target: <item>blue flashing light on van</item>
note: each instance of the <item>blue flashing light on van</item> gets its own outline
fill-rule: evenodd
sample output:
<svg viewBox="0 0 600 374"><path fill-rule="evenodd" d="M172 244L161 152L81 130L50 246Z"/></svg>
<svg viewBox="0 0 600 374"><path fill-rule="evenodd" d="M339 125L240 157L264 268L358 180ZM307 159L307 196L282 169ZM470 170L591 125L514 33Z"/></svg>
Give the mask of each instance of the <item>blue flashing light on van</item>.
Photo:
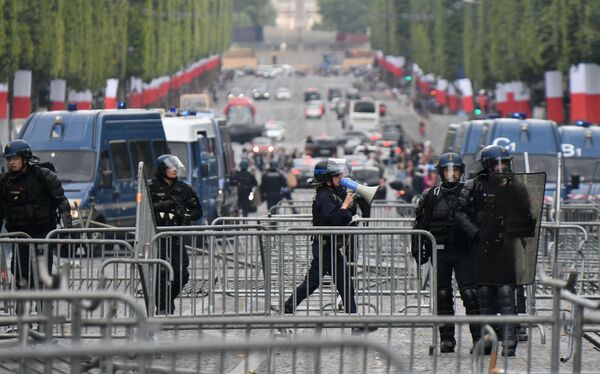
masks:
<svg viewBox="0 0 600 374"><path fill-rule="evenodd" d="M75 225L97 222L114 226L129 227L135 225L136 199L136 171L139 160L144 162L146 176L152 177L155 167L155 161L158 156L169 152L159 112L137 109L117 110L54 111L34 113L27 119L17 138L26 140L30 145L35 155L39 157L41 162L53 162L72 208L77 204L79 211L72 210Z"/></svg>

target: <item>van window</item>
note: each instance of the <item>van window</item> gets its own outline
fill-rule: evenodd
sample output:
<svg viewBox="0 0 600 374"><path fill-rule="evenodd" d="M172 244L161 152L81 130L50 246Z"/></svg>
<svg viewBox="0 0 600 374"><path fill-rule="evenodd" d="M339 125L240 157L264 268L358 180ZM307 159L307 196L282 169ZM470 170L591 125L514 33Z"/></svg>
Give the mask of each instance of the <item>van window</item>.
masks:
<svg viewBox="0 0 600 374"><path fill-rule="evenodd" d="M464 125L459 125L459 126L456 130L454 151L458 153L460 153L462 150L463 141L466 125L462 124Z"/></svg>
<svg viewBox="0 0 600 374"><path fill-rule="evenodd" d="M354 112L359 113L375 113L376 111L375 104L372 102L366 102L363 101L359 102L355 102L353 109Z"/></svg>
<svg viewBox="0 0 600 374"><path fill-rule="evenodd" d="M208 151L211 156L215 157L216 149L216 139L214 138L208 138Z"/></svg>
<svg viewBox="0 0 600 374"><path fill-rule="evenodd" d="M456 128L454 127L449 127L447 131L445 142L444 149L446 152L450 151L454 151L453 146L456 134Z"/></svg>
<svg viewBox="0 0 600 374"><path fill-rule="evenodd" d="M153 144L154 155L154 159L158 158L161 155L165 154L169 154L169 152L166 141L162 140L155 140L151 143Z"/></svg>
<svg viewBox="0 0 600 374"><path fill-rule="evenodd" d="M115 168L115 175L117 180L131 179L133 174L132 174L130 157L128 152L127 147L125 142L111 142L110 147L113 161Z"/></svg>
<svg viewBox="0 0 600 374"><path fill-rule="evenodd" d="M154 166L154 160L151 149L149 141L141 140L143 141L130 141L130 148L133 161L136 168L139 162L144 162L144 172L147 176L151 176L153 172Z"/></svg>
<svg viewBox="0 0 600 374"><path fill-rule="evenodd" d="M183 142L169 142L169 147L171 151L171 154L177 156L183 164L186 169L186 170L190 170L189 161L189 159L188 144Z"/></svg>

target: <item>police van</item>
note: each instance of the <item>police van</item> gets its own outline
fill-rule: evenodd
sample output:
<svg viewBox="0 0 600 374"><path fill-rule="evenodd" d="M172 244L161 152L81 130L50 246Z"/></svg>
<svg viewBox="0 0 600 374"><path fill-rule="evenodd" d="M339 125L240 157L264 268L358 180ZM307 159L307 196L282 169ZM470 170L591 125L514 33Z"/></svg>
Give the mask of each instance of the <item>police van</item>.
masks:
<svg viewBox="0 0 600 374"><path fill-rule="evenodd" d="M594 201L600 201L600 127L589 127L586 123L579 126L562 126L558 128L561 136L561 148L565 167L569 172L571 176L578 175L581 181L579 188L569 191L567 199L571 200Z"/></svg>
<svg viewBox="0 0 600 374"><path fill-rule="evenodd" d="M163 116L163 124L169 146L173 154L178 156L186 168L187 174L185 178L186 183L190 184L198 194L203 212L202 222L209 223L219 216L229 216L235 213L237 204L237 191L232 180L235 167L233 149L231 143L231 138L225 120L203 115L197 116L193 113L183 116Z"/></svg>
<svg viewBox="0 0 600 374"><path fill-rule="evenodd" d="M113 110L57 111L33 113L26 121L17 137L29 143L35 155L39 157L41 162L53 162L66 194L71 204L74 223L97 222L117 226L135 226L137 182L136 176L138 162L143 161L146 176L151 177L154 172L156 157L169 152L159 112L154 111L133 109Z"/></svg>
<svg viewBox="0 0 600 374"><path fill-rule="evenodd" d="M465 176L471 177L480 170L479 163L476 159L479 152L483 147L487 145L487 136L488 130L492 123L492 120L473 120L471 121L466 121L450 127L451 132L447 135L446 144L446 148L461 155L465 164Z"/></svg>

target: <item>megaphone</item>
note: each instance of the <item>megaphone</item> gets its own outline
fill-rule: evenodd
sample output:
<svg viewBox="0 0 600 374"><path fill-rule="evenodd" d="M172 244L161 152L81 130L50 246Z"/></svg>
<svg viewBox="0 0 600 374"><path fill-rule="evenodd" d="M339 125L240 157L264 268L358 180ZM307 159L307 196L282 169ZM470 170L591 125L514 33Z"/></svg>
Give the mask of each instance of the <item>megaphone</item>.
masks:
<svg viewBox="0 0 600 374"><path fill-rule="evenodd" d="M340 181L340 185L356 193L366 200L369 205L371 204L373 200L378 189L378 186L368 186L362 185L351 179L347 178L342 178Z"/></svg>

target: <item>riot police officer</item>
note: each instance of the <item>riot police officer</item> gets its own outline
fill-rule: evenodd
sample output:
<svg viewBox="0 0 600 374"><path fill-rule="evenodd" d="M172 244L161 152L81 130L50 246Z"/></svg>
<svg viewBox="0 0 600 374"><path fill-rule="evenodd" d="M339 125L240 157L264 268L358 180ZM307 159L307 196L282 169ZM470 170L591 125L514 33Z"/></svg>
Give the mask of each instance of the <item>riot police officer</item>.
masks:
<svg viewBox="0 0 600 374"><path fill-rule="evenodd" d="M238 206L242 212L242 216L247 217L248 213L251 209L251 205L250 196L254 189L257 185L257 181L254 175L248 170L249 166L249 161L245 159L240 162L240 169L235 175L235 180L237 184L238 198Z"/></svg>
<svg viewBox="0 0 600 374"><path fill-rule="evenodd" d="M53 171L48 168L52 164L40 164L38 158L34 156L28 143L23 140L14 140L5 147L4 154L8 170L0 179L0 196L1 200L0 221L6 219L6 227L9 232L21 231L27 233L33 238L45 238L50 231L56 229L59 217L62 221L63 227L72 228L72 221L69 202L65 196L61 182ZM29 249L27 245L21 245L13 255L11 270L17 281L17 288L32 287L31 260L29 256ZM49 273L51 272L53 260L52 253L47 256ZM38 255L43 254L38 251Z"/></svg>
<svg viewBox="0 0 600 374"><path fill-rule="evenodd" d="M157 168L155 177L150 181L149 186L154 213L157 226L184 226L189 225L201 218L202 212L198 197L192 187L180 180L179 177L185 175L185 168L177 156L165 154L158 157L156 161ZM174 301L177 297L189 279L189 258L186 250L179 238L175 237L170 240L162 239L159 246L159 258L170 262L174 271L174 279L169 288L167 274L162 267L157 277L156 300L157 314L173 314L175 305ZM166 295L170 289L170 298Z"/></svg>
<svg viewBox="0 0 600 374"><path fill-rule="evenodd" d="M479 315L479 310L476 287L473 270L473 259L467 236L463 230L456 221L455 213L459 203L459 196L464 184L460 181L464 171L464 164L459 154L450 152L441 155L436 166L437 172L441 182L438 186L424 191L417 203L415 223L412 228L430 231L436 240L437 269L437 314L442 315L454 315L453 291L452 286L452 273L454 272L465 309L467 315ZM411 253L420 264L426 263L432 254L431 242L414 235ZM454 352L456 341L454 336L455 328L453 324L439 326L441 342L440 347L441 352ZM470 328L474 345L480 339L480 327L472 324Z"/></svg>
<svg viewBox="0 0 600 374"><path fill-rule="evenodd" d="M296 307L319 287L320 281L320 273L332 275L338 291L343 300L346 313L356 313L356 304L354 296L354 289L349 277L350 271L345 258L341 250L342 242L337 236L326 235L321 238L315 237L312 243L312 253L313 257L308 272L303 281L285 303L285 313L293 313ZM353 193L343 193L339 187L342 171L335 161L325 159L320 161L315 165L313 178L308 181L316 187L316 195L312 204L313 226L347 226L352 222L353 214L351 208L353 204Z"/></svg>
<svg viewBox="0 0 600 374"><path fill-rule="evenodd" d="M262 199L267 202L267 209L268 209L280 202L283 198L284 189L287 188L287 179L277 170L278 164L276 160L270 160L269 169L262 175L260 189Z"/></svg>
<svg viewBox="0 0 600 374"><path fill-rule="evenodd" d="M480 239L481 234L480 230L486 224L486 220L494 219L485 215L486 207L487 188L494 173L512 173L512 157L506 148L499 146L491 145L482 149L479 155L479 160L481 164L481 169L474 178L466 182L460 194L460 202L456 218L466 232L472 240L475 261L476 281L478 285L478 296L481 315L496 315L498 312L503 315L516 315L515 302L515 288L514 281L508 283L491 285L482 283L477 273L493 266L501 264L492 264L478 263L477 257L488 251L487 245L482 243ZM510 325L500 327L499 332L503 339L503 356L514 356L517 344L515 326ZM484 353L489 354L492 346L487 345Z"/></svg>

